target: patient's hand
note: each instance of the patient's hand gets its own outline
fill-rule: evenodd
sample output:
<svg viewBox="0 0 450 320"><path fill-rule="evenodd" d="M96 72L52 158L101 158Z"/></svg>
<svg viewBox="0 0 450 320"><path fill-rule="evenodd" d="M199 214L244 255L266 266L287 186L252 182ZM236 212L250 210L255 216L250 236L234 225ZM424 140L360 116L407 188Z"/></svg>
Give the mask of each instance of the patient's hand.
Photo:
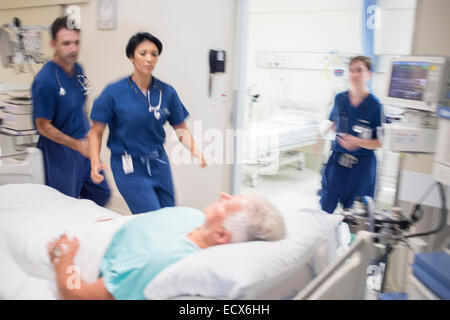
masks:
<svg viewBox="0 0 450 320"><path fill-rule="evenodd" d="M72 264L79 247L79 240L75 237L70 241L67 235L63 234L60 238L53 241L49 243L47 247L50 259L56 270L60 266L66 266Z"/></svg>
<svg viewBox="0 0 450 320"><path fill-rule="evenodd" d="M89 283L84 282L81 278L74 280L74 274L67 269L72 266L74 259L79 247L79 241L75 236L72 241L64 233L60 238L53 241L48 244L48 252L55 269L57 286L60 294L63 299L86 299L90 300L97 299L115 299L107 290L101 277L97 282Z"/></svg>

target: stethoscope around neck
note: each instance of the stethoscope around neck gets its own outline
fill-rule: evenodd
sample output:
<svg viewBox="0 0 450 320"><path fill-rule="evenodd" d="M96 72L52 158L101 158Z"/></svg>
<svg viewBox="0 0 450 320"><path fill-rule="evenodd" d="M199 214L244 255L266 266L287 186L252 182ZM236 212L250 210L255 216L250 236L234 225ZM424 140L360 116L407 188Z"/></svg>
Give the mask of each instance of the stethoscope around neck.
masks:
<svg viewBox="0 0 450 320"><path fill-rule="evenodd" d="M149 109L148 109L150 113L153 112L156 119L159 120L161 116L160 112L159 111L161 106L162 98L162 91L158 84L156 80L154 80L154 86L156 86L158 88L159 92L159 98L158 105L155 107L151 105L150 98L150 86L147 92L147 97ZM132 79L130 75L129 80L130 84L133 88L137 95L138 94L139 94L136 89L135 86L132 85Z"/></svg>
<svg viewBox="0 0 450 320"><path fill-rule="evenodd" d="M81 74L76 76L77 80L80 84L83 89L84 93L84 95L86 95L90 92L91 88L88 78L85 75ZM59 86L59 96L65 96L67 92L66 91L62 86L58 75L57 68L55 68L54 73Z"/></svg>

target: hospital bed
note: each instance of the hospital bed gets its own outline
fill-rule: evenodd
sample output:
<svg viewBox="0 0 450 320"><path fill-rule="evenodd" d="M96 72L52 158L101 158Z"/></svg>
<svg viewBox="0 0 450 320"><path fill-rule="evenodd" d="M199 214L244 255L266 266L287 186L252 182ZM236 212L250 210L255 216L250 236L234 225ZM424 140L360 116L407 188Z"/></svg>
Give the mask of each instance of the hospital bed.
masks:
<svg viewBox="0 0 450 320"><path fill-rule="evenodd" d="M309 112L293 110L284 110L275 114L268 119L250 123L244 132L242 169L250 178L250 183L252 187L256 187L258 175L272 175L277 174L280 167L297 162L299 170L303 169L305 160L304 153L298 151L299 148L314 144L317 140L320 119L315 115Z"/></svg>
<svg viewBox="0 0 450 320"><path fill-rule="evenodd" d="M370 237L364 234L358 235L357 239L342 256L337 254L339 248L349 243L340 243L337 239L342 238L342 217L338 215L329 215L314 209L305 209L297 212L283 213L287 228L286 239L274 242L257 241L214 246L180 260L159 273L145 288L144 293L148 299L339 299L363 299L366 279L366 270L369 262L371 242ZM114 233L122 224L137 216L122 216L110 210L98 206L90 200L81 200L68 197L48 186L36 184L9 184L0 186L0 283L0 299L58 299L55 275L47 254L46 244L62 233L76 236L81 244L75 259L75 265L79 266L81 278L88 283L97 280L101 260ZM106 218L115 218L101 223L95 221Z"/></svg>

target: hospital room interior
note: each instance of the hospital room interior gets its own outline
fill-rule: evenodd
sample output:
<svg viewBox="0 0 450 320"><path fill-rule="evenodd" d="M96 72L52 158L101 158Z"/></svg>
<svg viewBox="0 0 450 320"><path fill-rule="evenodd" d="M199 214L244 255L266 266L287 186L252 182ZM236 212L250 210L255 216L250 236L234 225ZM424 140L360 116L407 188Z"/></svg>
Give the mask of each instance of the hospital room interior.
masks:
<svg viewBox="0 0 450 320"><path fill-rule="evenodd" d="M82 284L96 281L115 232L153 209L139 215L129 203L134 190L125 191L114 169L111 139L119 135L109 124L100 131L98 153L111 194L104 205L79 197L68 196L50 185L43 151L37 142L40 137L33 114L35 79L53 59L51 26L56 17L71 16L79 28L80 45L77 62L82 68L83 110L90 126L98 122L101 97L120 80L128 76L127 89L135 81L127 44L132 35L146 31L163 42L154 72L156 95L151 95L152 82L148 88L148 112L156 122L165 109L167 87L174 88L183 108L189 111L185 123L201 156L185 145L176 128L172 108L163 127L163 152L167 153L173 184L174 206L206 211L219 197L258 194L272 203L284 218L285 237L274 241L231 242L205 249L170 265L141 287L143 291L128 298L141 297L146 299L355 300L450 300L450 169L450 0L51 0L1 0L0 9L0 240L0 300L60 299L49 242L65 231L76 236L81 243L74 261L81 266ZM350 68L356 56L370 57L371 65L366 90L379 103L381 124L370 131L379 142L373 153L376 160L373 195L356 195L349 208L340 203L328 213L320 201L325 195L323 178L342 133L333 132L332 111L338 109L337 96L352 89ZM72 93L54 71L48 78L59 85L59 101L70 98ZM108 229L97 229L96 221L129 219ZM146 159L148 175L159 178ZM88 135L90 157L92 153L92 128ZM119 165L127 172L124 155ZM348 188L343 180L337 188ZM159 106L153 105L159 93Z"/></svg>

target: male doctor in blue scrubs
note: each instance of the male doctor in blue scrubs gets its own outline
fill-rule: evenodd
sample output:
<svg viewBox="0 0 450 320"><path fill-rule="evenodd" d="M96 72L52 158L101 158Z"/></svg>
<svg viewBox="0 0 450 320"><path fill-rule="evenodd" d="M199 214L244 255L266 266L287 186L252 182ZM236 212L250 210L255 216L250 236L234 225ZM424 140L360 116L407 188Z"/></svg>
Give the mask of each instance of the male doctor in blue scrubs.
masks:
<svg viewBox="0 0 450 320"><path fill-rule="evenodd" d="M35 78L32 86L33 114L35 125L40 135L37 146L43 154L46 184L69 196L93 200L97 205L104 206L108 202L110 195L110 190L105 180L100 184L94 184L90 178L90 164L87 134L89 130L89 123L83 109L87 93L86 80L81 67L77 62L80 42L80 30L75 28L73 23L66 17L59 17L53 23L51 29L52 40L51 45L54 49L53 59L45 64Z"/></svg>

